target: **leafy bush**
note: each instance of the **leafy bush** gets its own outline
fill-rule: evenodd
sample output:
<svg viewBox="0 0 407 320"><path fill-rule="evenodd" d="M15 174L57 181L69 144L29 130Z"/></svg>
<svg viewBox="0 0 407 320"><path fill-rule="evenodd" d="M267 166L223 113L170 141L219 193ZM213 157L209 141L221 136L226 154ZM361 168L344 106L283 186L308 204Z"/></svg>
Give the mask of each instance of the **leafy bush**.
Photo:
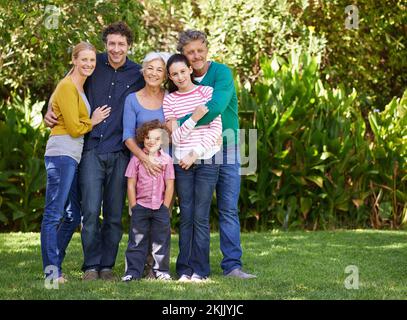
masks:
<svg viewBox="0 0 407 320"><path fill-rule="evenodd" d="M0 230L27 231L38 231L44 207L44 193L46 182L46 178L43 158L47 136L47 131L43 128L41 110L43 103L32 104L29 98L22 100L16 96L13 104L1 104L0 113Z"/></svg>
<svg viewBox="0 0 407 320"><path fill-rule="evenodd" d="M285 228L300 227L311 229L338 227L380 227L371 201L375 198L377 184L383 185L383 174L386 179L387 188L382 186L383 198L388 200L396 196L395 204L387 213L394 217L392 227L398 227L401 221L400 216L406 194L406 189L399 176L397 184L392 178L392 169L388 169L389 163L385 161L392 146L392 155L399 154L398 162L406 164L405 145L401 139L405 134L401 132L403 113L399 107L398 116L394 116L397 104L394 100L386 109L382 130L389 130L393 136L386 142L387 154L381 151L380 141L372 146L366 130L366 125L361 113L356 106L356 91L348 95L343 87L331 89L321 81L318 69L318 59L309 55L293 52L288 63L278 57L262 62L263 77L252 88L253 98L250 92L243 88L240 93L241 106L253 111L255 127L258 131L258 170L255 175L244 177L240 201L244 227L265 229L282 226ZM379 164L375 159L381 155L383 162Z"/></svg>
<svg viewBox="0 0 407 320"><path fill-rule="evenodd" d="M372 181L371 186L373 193L373 198L371 203L375 218L374 225L380 227L383 221L388 221L394 226L407 223L407 116L407 89L402 98L394 98L385 108L382 112L371 112L369 115L369 121L374 135L374 139L369 147L372 149L374 167L378 174L376 181Z"/></svg>

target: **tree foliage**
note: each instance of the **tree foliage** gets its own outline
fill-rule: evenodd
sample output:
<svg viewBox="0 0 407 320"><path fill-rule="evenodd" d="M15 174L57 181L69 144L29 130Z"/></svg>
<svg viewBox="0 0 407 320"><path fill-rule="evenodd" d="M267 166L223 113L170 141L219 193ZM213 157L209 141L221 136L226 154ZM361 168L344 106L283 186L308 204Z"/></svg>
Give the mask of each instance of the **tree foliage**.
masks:
<svg viewBox="0 0 407 320"><path fill-rule="evenodd" d="M69 68L71 49L79 41L88 40L100 51L104 50L101 35L102 28L113 21L124 20L134 32L135 42L130 51L130 57L138 62L150 50L175 52L178 33L188 28L204 30L208 35L210 46L210 58L226 63L234 70L239 91L240 119L242 128L258 128L258 173L243 178L240 202L242 224L246 229L278 227L328 228L338 226L400 227L407 222L406 169L406 100L407 68L406 43L407 26L406 3L401 0L359 0L354 4L358 11L356 28L347 28L345 22L351 23L345 11L350 2L338 0L233 0L227 2L216 0L119 0L65 1L61 0L11 1L0 0L0 140L0 230L37 230L41 219L45 186L45 171L42 162L48 132L41 123L41 112L56 84ZM175 208L173 226L178 222ZM212 216L216 218L216 209L213 205Z"/></svg>
<svg viewBox="0 0 407 320"><path fill-rule="evenodd" d="M348 1L338 0L304 1L308 4L302 16L302 20L305 24L314 28L316 33L326 39L326 52L321 67L329 82L333 85L344 83L347 88L354 88L360 93L360 103L369 109L378 108L382 110L388 101L395 96L401 97L407 85L407 57L406 53L407 45L407 11L406 2L402 0L386 0L382 1L360 0L353 3ZM348 12L355 18L351 20L345 12L346 7L354 3L356 11ZM349 22L346 28L345 22Z"/></svg>
<svg viewBox="0 0 407 320"><path fill-rule="evenodd" d="M103 44L101 38L101 32L104 26L119 19L127 22L134 32L136 40L143 36L143 30L140 26L140 18L142 7L137 1L76 1L68 2L60 0L51 1L15 1L8 3L3 0L0 9L0 65L1 69L0 80L0 93L3 98L10 99L14 91L23 97L30 91L34 100L42 101L47 99L58 81L69 69L72 47L81 40L88 41L96 46L98 50L103 50ZM134 51L133 55L140 59L140 51Z"/></svg>

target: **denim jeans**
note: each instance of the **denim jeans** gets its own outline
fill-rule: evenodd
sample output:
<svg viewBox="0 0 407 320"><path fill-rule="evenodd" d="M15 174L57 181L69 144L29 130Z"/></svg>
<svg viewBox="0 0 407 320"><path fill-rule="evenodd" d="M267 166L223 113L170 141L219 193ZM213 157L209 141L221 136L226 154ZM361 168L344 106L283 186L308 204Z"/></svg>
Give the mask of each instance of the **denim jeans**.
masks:
<svg viewBox="0 0 407 320"><path fill-rule="evenodd" d="M54 266L58 271L58 278L62 273L62 263L65 256L65 252L74 232L80 224L81 218L78 184L78 164L74 159L68 156L45 156L45 165L47 174L46 195L44 213L41 228L41 247L44 272L47 277L57 271L53 269L46 270L47 266Z"/></svg>
<svg viewBox="0 0 407 320"><path fill-rule="evenodd" d="M122 225L122 212L124 204L127 178L124 176L129 160L129 156L123 151L111 153L98 154L94 148L83 152L82 158L79 167L79 181L81 193L81 207L83 216L81 237L84 256L83 271L91 269L100 270L106 268L112 268L115 263L119 245L123 234ZM102 209L103 219L101 223L99 217Z"/></svg>
<svg viewBox="0 0 407 320"><path fill-rule="evenodd" d="M180 211L181 215L180 219L179 236L179 253L176 264L176 271L179 276L184 274L191 276L193 272L203 277L210 275L209 255L210 241L210 231L209 224L210 206L218 177L219 165L213 164L204 164L195 164L187 170L182 169L178 164L174 165L176 178L175 182L177 194L180 202Z"/></svg>
<svg viewBox="0 0 407 320"><path fill-rule="evenodd" d="M238 213L238 204L241 180L240 173L240 149L238 145L223 149L223 162L220 166L219 171L219 175L216 187L216 191L217 205L219 213L220 243L220 248L223 255L223 259L221 265L224 275L233 270L242 266L241 258L242 254L240 235L240 223Z"/></svg>
<svg viewBox="0 0 407 320"><path fill-rule="evenodd" d="M149 209L138 204L131 209L132 212L128 246L125 254L126 262L126 275L131 275L138 280L142 277L145 264L151 242L154 263L152 267L155 272L160 272L169 273L170 231L170 217L168 209L163 205L157 210Z"/></svg>

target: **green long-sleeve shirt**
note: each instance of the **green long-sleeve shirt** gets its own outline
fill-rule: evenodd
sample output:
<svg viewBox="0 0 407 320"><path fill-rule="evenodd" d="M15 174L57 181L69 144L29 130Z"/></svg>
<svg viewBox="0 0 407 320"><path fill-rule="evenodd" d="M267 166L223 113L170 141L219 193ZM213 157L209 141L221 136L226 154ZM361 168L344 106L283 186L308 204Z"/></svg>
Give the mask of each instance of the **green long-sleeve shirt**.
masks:
<svg viewBox="0 0 407 320"><path fill-rule="evenodd" d="M214 89L211 100L205 105L208 107L209 111L202 119L198 121L197 125L209 124L213 120L219 115L221 114L223 131L223 144L230 146L238 143L239 139L238 134L239 125L238 110L238 101L232 73L228 66L215 62L211 62L207 72L200 84L206 86L210 86ZM181 125L187 119L193 114L189 114L179 120Z"/></svg>

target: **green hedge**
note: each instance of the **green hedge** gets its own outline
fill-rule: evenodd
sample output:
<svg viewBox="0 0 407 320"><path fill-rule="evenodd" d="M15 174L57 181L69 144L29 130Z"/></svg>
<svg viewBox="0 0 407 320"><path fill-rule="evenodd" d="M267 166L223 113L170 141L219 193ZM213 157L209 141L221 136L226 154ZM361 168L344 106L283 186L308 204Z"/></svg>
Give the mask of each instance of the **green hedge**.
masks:
<svg viewBox="0 0 407 320"><path fill-rule="evenodd" d="M407 90L401 99L394 98L382 112L376 110L368 115L373 132L370 132L358 106L358 97L356 91L349 93L342 87L332 88L322 80L318 70L318 59L307 54L301 54L293 52L288 63L278 57L262 62L263 75L250 91L242 88L240 94L241 107L253 112L254 120L241 123L245 128L256 127L258 134L258 169L255 175L244 177L240 201L243 226L249 229L267 229L275 227L311 229L341 227L388 227L397 228L406 223L407 205L406 167L407 151Z"/></svg>

